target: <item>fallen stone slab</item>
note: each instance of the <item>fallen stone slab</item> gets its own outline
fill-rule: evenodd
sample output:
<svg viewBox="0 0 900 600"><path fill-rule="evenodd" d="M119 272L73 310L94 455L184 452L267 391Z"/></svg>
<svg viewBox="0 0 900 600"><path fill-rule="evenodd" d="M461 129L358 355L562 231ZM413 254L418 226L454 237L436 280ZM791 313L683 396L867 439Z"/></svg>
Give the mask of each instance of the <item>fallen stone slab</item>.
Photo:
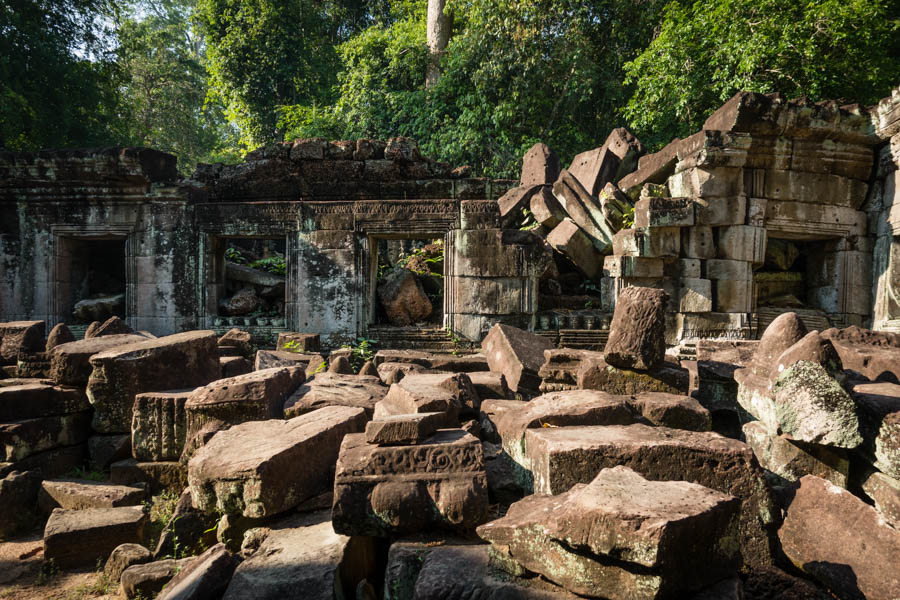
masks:
<svg viewBox="0 0 900 600"><path fill-rule="evenodd" d="M782 435L772 435L765 425L756 420L743 424L743 431L746 442L751 446L761 466L779 478L778 485L784 485L796 481L806 475L814 475L825 479L843 488L847 487L849 468L849 459L845 450L804 443L790 439Z"/></svg>
<svg viewBox="0 0 900 600"><path fill-rule="evenodd" d="M222 355L222 347L234 348L239 356L248 357L252 356L252 336L249 332L236 328L232 328L220 337L217 341L217 345L220 349L220 355Z"/></svg>
<svg viewBox="0 0 900 600"><path fill-rule="evenodd" d="M629 397L628 402L632 409L644 419L654 425L696 431L710 431L712 424L711 413L696 400L690 396L657 392L646 392Z"/></svg>
<svg viewBox="0 0 900 600"><path fill-rule="evenodd" d="M59 385L84 386L88 383L93 367L90 363L91 357L102 352L118 347L144 341L148 338L138 334L126 334L106 336L99 338L88 338L61 344L50 350L50 378Z"/></svg>
<svg viewBox="0 0 900 600"><path fill-rule="evenodd" d="M431 529L469 530L483 521L488 507L487 484L481 443L477 438L459 429L444 429L420 444L408 446L378 446L367 443L364 434L350 434L344 438L337 463L334 484L333 522L335 531L347 535L391 536Z"/></svg>
<svg viewBox="0 0 900 600"><path fill-rule="evenodd" d="M190 440L196 435L209 423L216 423L226 427L250 421L282 418L286 399L299 385L305 377L302 369L280 367L253 372L229 379L220 379L193 391L184 404L186 431L186 440Z"/></svg>
<svg viewBox="0 0 900 600"><path fill-rule="evenodd" d="M753 565L771 564L771 536L777 519L774 500L750 447L742 442L711 432L698 432L634 424L633 425L589 426L528 429L525 434L525 445L535 493L556 494L566 491L577 483L588 483L604 468L621 465L630 467L649 479L657 481L690 481L742 499L739 534L745 564Z"/></svg>
<svg viewBox="0 0 900 600"><path fill-rule="evenodd" d="M119 546L114 549L105 563L103 571L105 576L111 581L118 582L124 570L133 565L149 563L152 559L152 555L150 551L140 544L128 543Z"/></svg>
<svg viewBox="0 0 900 600"><path fill-rule="evenodd" d="M237 556L230 554L223 544L217 544L198 556L187 562L165 586L156 600L214 600L220 598L227 588L230 580L241 559Z"/></svg>
<svg viewBox="0 0 900 600"><path fill-rule="evenodd" d="M325 361L325 357L317 353L304 353L285 351L257 350L253 370L257 371L277 367L301 367L305 370L311 366L315 368Z"/></svg>
<svg viewBox="0 0 900 600"><path fill-rule="evenodd" d="M530 200L534 194L540 191L544 185L541 184L524 184L520 186L512 188L497 200L497 204L499 209L501 228L506 229L518 227L521 223L521 218L523 214L522 210L530 205Z"/></svg>
<svg viewBox="0 0 900 600"><path fill-rule="evenodd" d="M859 423L856 406L852 399L839 383L832 378L826 369L818 364L801 360L780 373L774 383L775 411L779 428L794 439L815 444L851 449L860 445L863 439L859 432Z"/></svg>
<svg viewBox="0 0 900 600"><path fill-rule="evenodd" d="M592 356L584 358L578 368L576 384L579 389L599 390L618 395L635 395L643 393L656 392L681 395L688 395L690 388L690 376L688 370L672 363L665 362L650 370L644 371L618 368L607 363L601 358Z"/></svg>
<svg viewBox="0 0 900 600"><path fill-rule="evenodd" d="M45 321L18 321L12 322L0 323L0 364L15 364L19 352L39 352L44 349L45 329L46 325Z"/></svg>
<svg viewBox="0 0 900 600"><path fill-rule="evenodd" d="M327 406L346 406L363 408L368 418L372 417L376 404L388 393L388 388L382 384L379 378L366 376L337 374L324 372L316 375L293 392L284 403L284 417L290 419Z"/></svg>
<svg viewBox="0 0 900 600"><path fill-rule="evenodd" d="M778 376L798 362L803 361L814 363L819 365L834 379L839 383L843 383L845 379L844 369L840 357L831 341L821 335L816 331L808 333L799 341L783 352L776 360L770 371L770 379L774 381Z"/></svg>
<svg viewBox="0 0 900 600"><path fill-rule="evenodd" d="M900 479L900 385L892 383L868 383L853 385L852 395L858 409L860 418L860 430L864 439L861 450L872 462L875 468L889 476Z"/></svg>
<svg viewBox="0 0 900 600"><path fill-rule="evenodd" d="M586 360L591 359L603 360L603 352L597 352L566 348L554 349L544 350L545 361L538 372L538 376L542 379L539 389L544 393L577 389L578 385L578 372Z"/></svg>
<svg viewBox="0 0 900 600"><path fill-rule="evenodd" d="M249 373L254 370L253 365L248 359L238 356L223 356L219 358L221 378L229 378Z"/></svg>
<svg viewBox="0 0 900 600"><path fill-rule="evenodd" d="M331 600L335 598L355 598L358 584L364 580L375 581L381 578L376 572L376 547L374 538L362 537L351 537L335 534L328 511L320 511L301 515L292 515L269 527L269 532L254 553L237 567L222 600Z"/></svg>
<svg viewBox="0 0 900 600"><path fill-rule="evenodd" d="M762 376L768 376L777 359L787 350L802 339L808 332L806 326L796 313L788 312L780 315L771 322L761 337L752 361L749 367L753 373Z"/></svg>
<svg viewBox="0 0 900 600"><path fill-rule="evenodd" d="M842 329L827 329L820 334L831 341L840 356L844 368L872 381L900 382L900 334L892 332L870 330L852 326Z"/></svg>
<svg viewBox="0 0 900 600"><path fill-rule="evenodd" d="M276 345L276 351L286 351L306 353L318 353L320 350L320 335L315 333L283 332L278 334Z"/></svg>
<svg viewBox="0 0 900 600"><path fill-rule="evenodd" d="M547 236L546 241L553 249L567 257L584 275L591 279L596 279L602 275L602 254L595 246L592 239L572 220L566 217L556 224Z"/></svg>
<svg viewBox="0 0 900 600"><path fill-rule="evenodd" d="M195 389L140 393L135 396L131 432L132 455L139 461L171 461L178 460L184 448L187 430L185 405Z"/></svg>
<svg viewBox="0 0 900 600"><path fill-rule="evenodd" d="M392 415L368 422L366 426L366 440L369 444L392 445L408 445L420 443L431 437L443 424L446 419L445 413L435 412L437 413L416 413L405 415Z"/></svg>
<svg viewBox="0 0 900 600"><path fill-rule="evenodd" d="M593 195L598 195L605 185L610 182L614 183L637 168L638 160L646 151L640 141L624 128L616 128L610 133L603 146L578 154L573 160L569 168L572 175L578 179L589 193Z"/></svg>
<svg viewBox="0 0 900 600"><path fill-rule="evenodd" d="M159 560L142 564L131 565L123 571L120 577L120 589L123 595L130 600L156 597L175 575L182 570L193 559L188 558L179 560L173 559Z"/></svg>
<svg viewBox="0 0 900 600"><path fill-rule="evenodd" d="M487 372L474 372L468 375L478 396L482 401L488 399L511 399L513 395L506 382L506 377L502 374Z"/></svg>
<svg viewBox="0 0 900 600"><path fill-rule="evenodd" d="M209 514L194 508L190 491L187 487L181 494L176 504L171 517L160 533L159 540L153 554L156 559L181 553L188 556L198 554L204 549L214 545L216 538L216 525L217 517L215 513Z"/></svg>
<svg viewBox="0 0 900 600"><path fill-rule="evenodd" d="M611 225L606 222L598 199L589 193L579 181L567 170L563 169L560 174L552 189L554 196L572 221L589 237L597 250L602 253L609 253L615 232Z"/></svg>
<svg viewBox="0 0 900 600"><path fill-rule="evenodd" d="M450 427L456 425L461 414L476 414L480 408L480 400L467 374L463 373L453 374L421 374L409 375L391 386L384 398L375 405L374 417L378 419L393 415L429 412L445 413L444 426Z"/></svg>
<svg viewBox="0 0 900 600"><path fill-rule="evenodd" d="M680 481L649 481L628 467L616 467L602 470L589 484L580 484L557 496L533 495L512 505L505 517L478 527L478 535L493 544L494 551L576 593L618 600L682 596L735 574L742 563L737 536L737 516L741 500L696 484Z"/></svg>
<svg viewBox="0 0 900 600"><path fill-rule="evenodd" d="M156 495L165 491L169 491L177 494L187 486L187 474L184 465L177 461L162 461L140 462L133 459L127 459L113 463L110 467L110 483L121 485L130 485L145 484L150 495Z"/></svg>
<svg viewBox="0 0 900 600"><path fill-rule="evenodd" d="M491 564L489 545L441 545L429 549L420 556L421 565L412 588L411 600L454 600L464 598L481 598L496 599L507 598L519 600L577 600L578 596L538 578L527 578L515 577ZM404 600L411 596L385 594L386 600Z"/></svg>
<svg viewBox="0 0 900 600"><path fill-rule="evenodd" d="M125 506L139 506L147 497L146 488L110 484L86 480L62 479L60 480L44 480L41 485L41 489L38 496L38 504L41 511L46 514L50 514L56 508L76 510L92 508L111 508Z"/></svg>
<svg viewBox="0 0 900 600"><path fill-rule="evenodd" d="M758 342L754 341L720 340L699 340L696 344L698 387L694 395L703 406L712 411L728 411L737 412L737 385L734 374L737 369L745 367L751 362Z"/></svg>
<svg viewBox="0 0 900 600"><path fill-rule="evenodd" d="M129 458L132 453L130 434L112 434L110 435L93 435L88 438L88 452L90 469L103 472L108 471L112 463Z"/></svg>
<svg viewBox="0 0 900 600"><path fill-rule="evenodd" d="M665 291L653 288L628 287L621 290L618 294L608 340L604 349L604 358L608 364L621 368L641 370L648 370L660 365L665 360L665 312L668 301L668 295Z"/></svg>
<svg viewBox="0 0 900 600"><path fill-rule="evenodd" d="M865 495L873 501L876 508L885 519L900 531L900 480L888 476L877 471L871 471L862 478L861 487Z"/></svg>
<svg viewBox="0 0 900 600"><path fill-rule="evenodd" d="M348 357L343 355L336 355L332 354L328 366L327 372L334 374L354 375L356 374Z"/></svg>
<svg viewBox="0 0 900 600"><path fill-rule="evenodd" d="M62 344L75 341L74 335L72 333L65 323L58 323L49 332L45 346L45 352L49 353L55 347Z"/></svg>
<svg viewBox="0 0 900 600"><path fill-rule="evenodd" d="M419 364L395 362L384 362L379 364L376 368L379 374L379 378L384 385L389 386L400 381L407 375L411 373L433 374L437 371L425 367Z"/></svg>
<svg viewBox="0 0 900 600"><path fill-rule="evenodd" d="M87 444L82 443L76 445L59 447L30 455L14 463L0 463L0 477L4 477L10 472L14 470L24 471L39 470L43 477L51 478L60 477L75 469L83 468L87 460Z"/></svg>
<svg viewBox="0 0 900 600"><path fill-rule="evenodd" d="M283 512L329 489L332 484L333 466L337 460L342 438L347 434L363 431L367 419L362 409L338 406L323 408L286 421L275 420L246 422L215 434L210 441L197 451L188 464L188 479L194 506L205 511L219 510L227 514L238 514L255 519Z"/></svg>
<svg viewBox="0 0 900 600"><path fill-rule="evenodd" d="M793 565L824 585L833 593L843 598L866 598L872 600L887 600L900 597L900 572L896 568L896 557L900 555L900 531L890 526L876 509L866 504L849 492L823 479L810 475L800 478L800 483L786 512L784 523L778 533L785 554Z"/></svg>
<svg viewBox="0 0 900 600"><path fill-rule="evenodd" d="M113 433L130 432L135 394L145 392L188 388L205 385L219 377L219 365L215 334L211 331L191 331L135 343L105 351L91 357L90 362L93 368L87 387L87 396L94 408L93 429L101 433Z"/></svg>
<svg viewBox="0 0 900 600"><path fill-rule="evenodd" d="M505 376L509 387L513 392L537 389L541 381L537 374L544 362L544 351L553 348L553 343L544 337L502 324L497 324L492 327L482 342L482 348L492 372L500 373Z"/></svg>
<svg viewBox="0 0 900 600"><path fill-rule="evenodd" d="M35 525L38 520L38 516L35 509L41 484L41 474L38 470L28 471L14 471L0 476L0 540L6 539L20 532L28 530Z"/></svg>
<svg viewBox="0 0 900 600"><path fill-rule="evenodd" d="M113 550L122 543L143 543L147 514L144 506L125 506L113 508L92 508L72 510L62 509L53 510L44 529L44 556L47 561L52 560L58 567L65 568L86 565L93 565L99 560L105 561Z"/></svg>
<svg viewBox="0 0 900 600"><path fill-rule="evenodd" d="M520 179L521 185L538 185L551 184L557 179L560 169L560 161L558 155L544 143L536 143L523 156Z"/></svg>
<svg viewBox="0 0 900 600"><path fill-rule="evenodd" d="M85 411L63 415L22 420L10 423L0 423L0 461L9 462L16 462L36 453L64 446L69 446L84 443L90 434L91 411Z"/></svg>
<svg viewBox="0 0 900 600"><path fill-rule="evenodd" d="M49 385L41 383L29 383L29 384L0 387L0 422L11 422L82 413L90 410L91 406L82 390L72 387L65 387Z"/></svg>
<svg viewBox="0 0 900 600"><path fill-rule="evenodd" d="M557 226L567 215L557 199L553 195L551 185L544 185L538 192L531 196L529 208L536 221L545 227L551 229Z"/></svg>
<svg viewBox="0 0 900 600"><path fill-rule="evenodd" d="M105 336L114 335L131 334L135 331L129 326L119 317L114 315L110 317L102 323L92 332L92 337L96 338Z"/></svg>

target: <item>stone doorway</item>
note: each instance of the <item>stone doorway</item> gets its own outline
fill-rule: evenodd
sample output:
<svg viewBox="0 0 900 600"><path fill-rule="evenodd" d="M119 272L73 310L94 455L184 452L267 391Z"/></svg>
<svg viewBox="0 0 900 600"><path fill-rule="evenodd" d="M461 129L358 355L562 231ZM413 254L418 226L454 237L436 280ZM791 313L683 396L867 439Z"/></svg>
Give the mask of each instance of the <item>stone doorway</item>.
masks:
<svg viewBox="0 0 900 600"><path fill-rule="evenodd" d="M207 300L208 311L216 327L267 328L284 328L286 324L287 282L288 264L286 237L222 237L214 238L215 255L210 276L209 296Z"/></svg>
<svg viewBox="0 0 900 600"><path fill-rule="evenodd" d="M85 326L94 321L104 321L114 315L124 319L127 315L126 293L128 286L126 244L127 238L123 236L58 236L56 240L55 308L56 320L78 326Z"/></svg>

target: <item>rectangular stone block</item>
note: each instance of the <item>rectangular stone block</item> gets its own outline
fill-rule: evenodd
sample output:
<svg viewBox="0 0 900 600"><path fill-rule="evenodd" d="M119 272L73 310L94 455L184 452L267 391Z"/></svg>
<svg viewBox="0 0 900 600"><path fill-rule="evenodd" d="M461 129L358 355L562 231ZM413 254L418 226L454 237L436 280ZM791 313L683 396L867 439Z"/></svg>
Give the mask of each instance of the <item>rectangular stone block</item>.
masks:
<svg viewBox="0 0 900 600"><path fill-rule="evenodd" d="M55 509L51 515L44 529L44 556L47 561L51 560L59 567L66 568L83 565L93 566L97 560L106 560L114 548L125 543L141 543L144 539L144 529L147 519L147 514L142 506L126 506L113 508L93 508L77 510Z"/></svg>
<svg viewBox="0 0 900 600"><path fill-rule="evenodd" d="M718 256L723 259L747 261L751 263L760 265L765 261L766 239L766 232L765 228L740 225L736 226L720 227L718 233Z"/></svg>
<svg viewBox="0 0 900 600"><path fill-rule="evenodd" d="M689 198L665 198L649 197L639 199L634 208L634 226L654 228L659 227L689 227L695 224L694 202Z"/></svg>
<svg viewBox="0 0 900 600"><path fill-rule="evenodd" d="M758 198L747 198L747 225L755 227L765 227L765 220L767 201L766 199Z"/></svg>
<svg viewBox="0 0 900 600"><path fill-rule="evenodd" d="M716 292L715 303L715 310L718 312L732 312L736 313L747 312L751 312L755 304L753 292L754 288L752 280L748 281L739 281L719 279L715 281L715 288Z"/></svg>
<svg viewBox="0 0 900 600"><path fill-rule="evenodd" d="M678 281L680 285L678 295L678 312L693 313L711 312L713 303L712 300L712 289L711 280L707 279L693 278L683 278Z"/></svg>
<svg viewBox="0 0 900 600"><path fill-rule="evenodd" d="M365 434L352 434L344 437L335 473L332 521L335 531L342 534L386 537L416 532L431 528L467 530L482 522L488 510L487 482L481 443L472 435L457 429L444 429L422 443L414 446L378 446L366 443Z"/></svg>
<svg viewBox="0 0 900 600"><path fill-rule="evenodd" d="M701 278L701 260L693 258L682 258L674 261L667 261L664 267L664 273L667 277L678 278Z"/></svg>
<svg viewBox="0 0 900 600"><path fill-rule="evenodd" d="M705 274L706 278L716 280L745 281L752 281L752 266L750 262L721 259L710 259L704 262L706 267Z"/></svg>
<svg viewBox="0 0 900 600"><path fill-rule="evenodd" d="M44 383L28 383L19 385L5 386L0 386L0 422L11 422L76 413L90 410L90 404L82 390L77 388L48 385Z"/></svg>
<svg viewBox="0 0 900 600"><path fill-rule="evenodd" d="M701 259L715 258L716 254L716 246L713 235L712 228L706 225L697 225L680 229L681 241L681 246L683 250L683 255L690 258Z"/></svg>
<svg viewBox="0 0 900 600"><path fill-rule="evenodd" d="M604 277L633 277L654 278L663 276L663 261L659 258L620 256L605 256L603 263L603 273Z"/></svg>
<svg viewBox="0 0 900 600"><path fill-rule="evenodd" d="M166 392L150 392L136 395L132 423L132 451L134 458L142 462L155 461L174 461L179 459L184 448L186 436L186 419L185 404L193 391L192 389Z"/></svg>
<svg viewBox="0 0 900 600"><path fill-rule="evenodd" d="M625 229L617 232L613 239L613 253L617 256L650 257L678 257L680 253L681 239L681 229L676 227L661 227L652 229L646 228Z"/></svg>
<svg viewBox="0 0 900 600"><path fill-rule="evenodd" d="M668 180L670 191L673 196L694 198L707 197L736 197L744 194L744 178L743 169L730 167L714 167L710 168L698 167L692 167L674 174Z"/></svg>
<svg viewBox="0 0 900 600"><path fill-rule="evenodd" d="M66 415L36 418L9 423L0 423L0 462L16 462L37 453L61 447L84 443L90 435L90 410Z"/></svg>
<svg viewBox="0 0 900 600"><path fill-rule="evenodd" d="M741 225L745 223L747 218L747 197L742 195L726 197L712 197L695 198L696 206L696 224L712 226Z"/></svg>
<svg viewBox="0 0 900 600"><path fill-rule="evenodd" d="M602 256L586 233L571 219L565 217L547 236L547 243L553 248L570 259L584 274L593 279L598 276L602 268Z"/></svg>

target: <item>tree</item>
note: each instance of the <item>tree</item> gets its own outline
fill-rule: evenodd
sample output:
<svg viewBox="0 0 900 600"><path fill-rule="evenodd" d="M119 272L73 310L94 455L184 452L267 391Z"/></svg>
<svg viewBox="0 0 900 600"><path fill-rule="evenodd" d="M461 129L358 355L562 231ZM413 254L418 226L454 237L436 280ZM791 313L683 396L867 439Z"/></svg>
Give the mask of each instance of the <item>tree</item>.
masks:
<svg viewBox="0 0 900 600"><path fill-rule="evenodd" d="M695 2L672 2L666 9L658 37L627 67L628 81L636 87L623 112L642 140L656 146L699 129L709 113L738 91L781 92L789 96L806 96L813 100L836 99L848 102L872 103L887 95L900 78L900 4L895 0L827 0L800 3L795 0L699 0Z"/></svg>
<svg viewBox="0 0 900 600"><path fill-rule="evenodd" d="M440 74L440 63L450 39L452 24L452 17L446 10L446 0L428 0L427 21L427 39L429 54L426 76L426 89L436 84Z"/></svg>
<svg viewBox="0 0 900 600"><path fill-rule="evenodd" d="M0 137L0 147L16 150L32 150L45 147L84 146L108 144L121 139L121 120L117 112L119 71L110 48L111 31L107 24L114 20L117 12L116 3L109 0L15 0L0 4Z"/></svg>
<svg viewBox="0 0 900 600"><path fill-rule="evenodd" d="M223 108L214 102L206 102L208 89L204 58L204 40L191 28L190 19L194 4L193 0L156 0L141 2L118 26L119 45L118 52L119 64L123 72L123 113L127 115L127 132L130 143L154 148L177 154L182 173L190 173L198 161L227 157L236 146L235 131L225 120Z"/></svg>

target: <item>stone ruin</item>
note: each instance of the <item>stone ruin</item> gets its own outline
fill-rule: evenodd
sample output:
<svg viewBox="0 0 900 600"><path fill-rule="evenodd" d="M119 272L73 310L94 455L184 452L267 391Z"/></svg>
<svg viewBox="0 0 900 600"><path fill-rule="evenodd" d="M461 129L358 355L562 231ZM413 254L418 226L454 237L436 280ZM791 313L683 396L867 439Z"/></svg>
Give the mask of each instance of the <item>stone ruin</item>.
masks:
<svg viewBox="0 0 900 600"><path fill-rule="evenodd" d="M173 156L144 148L0 154L0 540L43 528L38 560L68 571L101 565L121 597L178 599L301 598L413 599L502 598L715 599L900 598L900 88L874 108L786 100L777 95L739 93L710 117L701 131L651 154L624 128L562 169L554 152L540 143L525 154L520 181L483 179L423 157L412 140L337 142L309 139L260 148L238 165L200 165L190 179L178 178ZM177 498L171 518L152 527L147 509L163 497ZM22 567L0 580L27 593Z"/></svg>

